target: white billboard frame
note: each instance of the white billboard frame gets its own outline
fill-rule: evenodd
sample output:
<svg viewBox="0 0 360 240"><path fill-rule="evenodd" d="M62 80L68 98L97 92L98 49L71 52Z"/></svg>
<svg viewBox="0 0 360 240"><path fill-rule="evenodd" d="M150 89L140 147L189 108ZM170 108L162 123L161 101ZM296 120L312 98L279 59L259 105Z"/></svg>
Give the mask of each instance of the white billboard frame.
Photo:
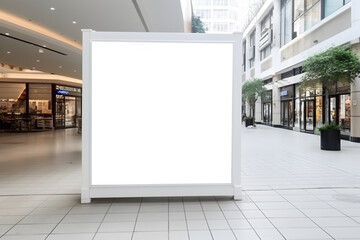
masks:
<svg viewBox="0 0 360 240"><path fill-rule="evenodd" d="M234 196L235 199L241 199L241 148L241 85L242 63L241 44L242 38L241 34L202 34L180 33L137 33L115 32L98 32L86 29L83 32L83 83L82 114L82 176L81 199L81 203L89 203L92 198L135 197L161 197L184 196ZM233 53L232 66L232 109L231 136L231 183L181 184L116 184L96 185L92 184L92 111L92 42L131 42L182 43L221 43L232 44ZM109 127L108 131L112 131Z"/></svg>

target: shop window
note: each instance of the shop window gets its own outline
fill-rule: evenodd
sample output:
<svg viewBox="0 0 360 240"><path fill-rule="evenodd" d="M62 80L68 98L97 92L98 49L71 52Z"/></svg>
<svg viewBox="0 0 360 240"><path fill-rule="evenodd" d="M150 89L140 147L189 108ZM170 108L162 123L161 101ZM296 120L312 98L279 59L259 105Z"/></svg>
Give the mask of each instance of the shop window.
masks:
<svg viewBox="0 0 360 240"><path fill-rule="evenodd" d="M29 84L29 113L32 114L45 114L50 115L52 114L51 93L51 84Z"/></svg>
<svg viewBox="0 0 360 240"><path fill-rule="evenodd" d="M21 115L25 113L26 113L26 84L12 83L0 83L0 117L4 118L5 116L7 117L11 115Z"/></svg>

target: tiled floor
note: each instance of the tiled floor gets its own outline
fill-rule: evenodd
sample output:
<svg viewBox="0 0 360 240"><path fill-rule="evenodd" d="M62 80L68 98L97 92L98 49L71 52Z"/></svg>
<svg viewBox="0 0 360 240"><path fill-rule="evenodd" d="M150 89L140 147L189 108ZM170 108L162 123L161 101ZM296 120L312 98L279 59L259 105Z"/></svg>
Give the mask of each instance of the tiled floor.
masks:
<svg viewBox="0 0 360 240"><path fill-rule="evenodd" d="M254 129L243 129L243 165L242 172L244 188L244 200L234 201L228 198L160 198L128 199L105 199L93 200L91 204L81 205L79 193L81 174L80 158L81 154L81 140L74 130L61 130L53 132L18 134L0 134L0 239L33 240L41 239L54 240L111 239L154 240L211 240L256 240L351 239L360 239L360 144L342 141L342 152L328 152L319 150L318 136L261 126Z"/></svg>

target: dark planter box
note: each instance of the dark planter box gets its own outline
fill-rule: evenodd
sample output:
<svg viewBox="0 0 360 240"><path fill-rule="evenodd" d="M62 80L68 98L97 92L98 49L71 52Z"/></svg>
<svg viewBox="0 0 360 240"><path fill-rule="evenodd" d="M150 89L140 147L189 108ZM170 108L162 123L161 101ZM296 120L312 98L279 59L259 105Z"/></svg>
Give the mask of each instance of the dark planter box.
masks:
<svg viewBox="0 0 360 240"><path fill-rule="evenodd" d="M328 130L324 130L320 131L321 145L321 149L323 150L327 150L340 151L340 131L338 130L334 130L330 129Z"/></svg>
<svg viewBox="0 0 360 240"><path fill-rule="evenodd" d="M245 126L247 127L255 124L252 123L254 123L254 119L245 119Z"/></svg>

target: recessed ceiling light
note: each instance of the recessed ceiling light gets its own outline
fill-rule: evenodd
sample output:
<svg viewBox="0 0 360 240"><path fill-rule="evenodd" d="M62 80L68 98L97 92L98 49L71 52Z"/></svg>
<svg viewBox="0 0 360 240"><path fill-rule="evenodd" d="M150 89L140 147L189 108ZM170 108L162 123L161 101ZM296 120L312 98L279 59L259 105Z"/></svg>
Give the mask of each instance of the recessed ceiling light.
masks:
<svg viewBox="0 0 360 240"><path fill-rule="evenodd" d="M39 53L43 53L44 51L44 50L40 48L38 51Z"/></svg>
<svg viewBox="0 0 360 240"><path fill-rule="evenodd" d="M50 7L50 10L54 11L56 9L54 7Z"/></svg>
<svg viewBox="0 0 360 240"><path fill-rule="evenodd" d="M72 70L75 72L77 72L77 70Z"/></svg>
<svg viewBox="0 0 360 240"><path fill-rule="evenodd" d="M5 53L9 54L12 52L8 51Z"/></svg>
<svg viewBox="0 0 360 240"><path fill-rule="evenodd" d="M40 60L36 60L36 62L40 62Z"/></svg>
<svg viewBox="0 0 360 240"><path fill-rule="evenodd" d="M46 47L46 45L41 45L44 47Z"/></svg>
<svg viewBox="0 0 360 240"><path fill-rule="evenodd" d="M5 35L9 36L11 34L9 33L5 33Z"/></svg>
<svg viewBox="0 0 360 240"><path fill-rule="evenodd" d="M78 23L76 21L72 21L73 25L74 24Z"/></svg>
<svg viewBox="0 0 360 240"><path fill-rule="evenodd" d="M33 67L32 66L32 70L35 70L37 68Z"/></svg>
<svg viewBox="0 0 360 240"><path fill-rule="evenodd" d="M62 67L63 66L59 66L60 70Z"/></svg>

